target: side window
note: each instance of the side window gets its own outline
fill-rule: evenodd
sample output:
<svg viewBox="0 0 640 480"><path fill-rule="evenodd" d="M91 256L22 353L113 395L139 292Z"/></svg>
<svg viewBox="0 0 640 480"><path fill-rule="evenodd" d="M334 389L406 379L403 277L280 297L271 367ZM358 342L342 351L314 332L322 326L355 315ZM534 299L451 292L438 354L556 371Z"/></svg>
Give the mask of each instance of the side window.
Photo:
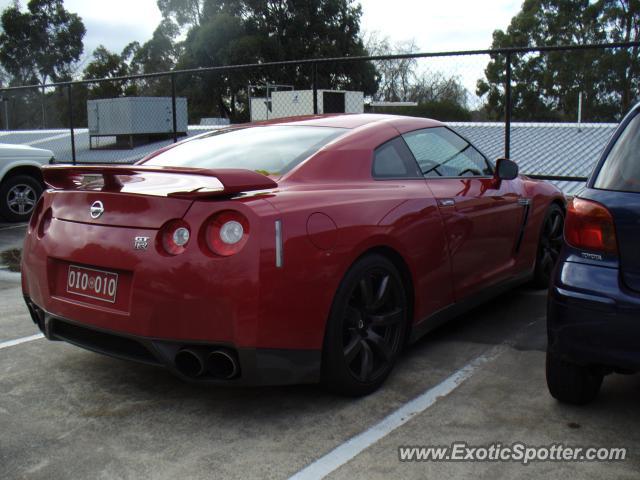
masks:
<svg viewBox="0 0 640 480"><path fill-rule="evenodd" d="M468 142L458 135L445 127L434 127L404 134L403 137L417 161L424 177L461 177L488 176L493 174L493 169L484 156Z"/></svg>
<svg viewBox="0 0 640 480"><path fill-rule="evenodd" d="M417 170L417 166L402 138L398 137L381 145L374 152L372 172L373 177L377 179L394 178L421 178L421 173Z"/></svg>
<svg viewBox="0 0 640 480"><path fill-rule="evenodd" d="M640 149L640 113L629 122L614 144L596 177L594 187L600 189L640 193L640 161L638 161L638 152Z"/></svg>

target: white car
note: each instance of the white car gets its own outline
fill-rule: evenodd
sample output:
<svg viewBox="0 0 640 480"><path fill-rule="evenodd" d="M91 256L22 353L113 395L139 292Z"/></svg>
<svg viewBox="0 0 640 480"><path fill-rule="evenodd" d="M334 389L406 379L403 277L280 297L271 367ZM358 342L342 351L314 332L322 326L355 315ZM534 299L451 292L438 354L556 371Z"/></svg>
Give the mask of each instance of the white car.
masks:
<svg viewBox="0 0 640 480"><path fill-rule="evenodd" d="M45 164L54 163L54 154L49 150L20 145L6 144L0 144L0 216L6 221L27 221L36 205L38 199L44 189L40 167Z"/></svg>

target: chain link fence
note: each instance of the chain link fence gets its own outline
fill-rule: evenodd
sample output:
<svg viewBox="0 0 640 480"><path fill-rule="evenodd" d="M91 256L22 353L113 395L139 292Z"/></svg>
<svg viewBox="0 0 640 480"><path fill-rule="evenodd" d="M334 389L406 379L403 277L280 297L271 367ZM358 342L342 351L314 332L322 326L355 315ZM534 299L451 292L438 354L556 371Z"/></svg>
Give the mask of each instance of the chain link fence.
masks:
<svg viewBox="0 0 640 480"><path fill-rule="evenodd" d="M85 80L48 85L0 89L0 136L3 143L24 144L51 150L59 163L133 163L156 149L193 135L240 123L328 113L379 113L431 117L445 122L481 149L490 159L505 155L517 161L524 173L556 181L568 194L578 189L588 175L620 118L639 98L638 42L614 44L470 51L349 58L319 59L214 67L117 78Z"/></svg>

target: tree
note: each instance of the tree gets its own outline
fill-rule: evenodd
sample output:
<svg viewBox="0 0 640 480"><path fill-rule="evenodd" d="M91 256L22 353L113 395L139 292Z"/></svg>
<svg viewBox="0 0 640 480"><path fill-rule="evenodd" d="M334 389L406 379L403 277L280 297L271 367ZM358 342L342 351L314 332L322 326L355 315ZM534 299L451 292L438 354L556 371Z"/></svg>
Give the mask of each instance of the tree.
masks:
<svg viewBox="0 0 640 480"><path fill-rule="evenodd" d="M400 106L379 107L371 108L373 112L433 118L444 121L467 121L472 119L472 114L468 105L468 92L458 77L445 75L441 72L427 72L419 74L412 72L410 81L407 86L405 95L402 99L390 101L405 101L416 102L417 106ZM388 97L381 97L380 100L388 100Z"/></svg>
<svg viewBox="0 0 640 480"><path fill-rule="evenodd" d="M87 65L84 70L83 79L95 79L124 76L129 74L129 67L127 60L135 46L132 44L125 48L122 54L118 54L110 51L103 45L98 46L93 52L92 59Z"/></svg>
<svg viewBox="0 0 640 480"><path fill-rule="evenodd" d="M184 51L177 68L191 68L249 63L254 63L260 49L254 38L247 34L241 19L224 13L215 16L199 27L192 28L185 42ZM180 92L190 98L190 114L195 118L210 115L236 118L236 96L254 79L257 72L222 72L202 72L204 73L178 77L178 85Z"/></svg>
<svg viewBox="0 0 640 480"><path fill-rule="evenodd" d="M79 16L66 10L62 0L31 0L28 4L28 11L22 12L17 3L5 9L0 18L3 32L0 36L0 63L12 78L11 83L15 85L19 84L38 83L42 84L52 81L64 80L70 78L73 64L78 61L83 51L83 40L86 30Z"/></svg>
<svg viewBox="0 0 640 480"><path fill-rule="evenodd" d="M380 60L373 62L376 68L379 86L373 100L400 101L409 101L410 90L416 78L417 59L412 58L404 59ZM365 43L368 54L373 56L417 53L418 49L414 40L392 44L388 37L381 37L375 32L369 34Z"/></svg>
<svg viewBox="0 0 640 480"><path fill-rule="evenodd" d="M181 55L183 48L182 42L175 42L180 33L178 26L169 19L164 19L158 26L149 40L142 45L136 43L131 53L131 59L127 61L130 75L166 72L174 69ZM142 78L135 81L139 94L151 96L165 96L171 93L171 78L166 76Z"/></svg>
<svg viewBox="0 0 640 480"><path fill-rule="evenodd" d="M178 26L170 20L164 19L155 30L151 39L140 46L136 50L132 60L133 67L140 73L150 73L168 71L174 68L179 58L182 51L182 45L175 41L180 32Z"/></svg>
<svg viewBox="0 0 640 480"><path fill-rule="evenodd" d="M610 52L610 56L604 60L602 66L607 70L614 72L615 91L619 93L621 102L621 113L626 113L637 100L640 85L639 80L640 67L639 62L640 52L637 46L630 49L621 49ZM639 41L640 37L640 0L606 0L602 15L603 27L608 34L609 41L622 42Z"/></svg>
<svg viewBox="0 0 640 480"><path fill-rule="evenodd" d="M373 107L374 112L437 118L444 121L471 120L471 114L468 107L468 92L457 76L448 76L441 72L419 71L419 66L416 58L406 58L374 61L380 87L371 99L375 100L397 102L405 101L416 102L417 106L405 107ZM414 41L408 41L392 44L388 37L381 37L376 33L372 33L367 38L366 47L369 54L375 56L389 54L407 54L416 53L418 49Z"/></svg>
<svg viewBox="0 0 640 480"><path fill-rule="evenodd" d="M112 52L102 45L98 46L93 53L91 62L88 63L83 73L84 80L93 79L112 78L129 76L136 73L132 64L132 60L137 52L140 48L139 42L132 42L125 47L120 55ZM130 80L119 80L111 82L107 81L90 84L89 91L89 98L110 98L128 95L135 95L137 92L136 84Z"/></svg>
<svg viewBox="0 0 640 480"><path fill-rule="evenodd" d="M82 53L85 28L80 17L64 9L62 0L31 0L26 11L21 10L19 3L15 2L4 10L0 18L2 29L0 36L0 64L4 73L3 83L9 85L42 84L70 79L75 65ZM42 90L29 90L20 94L9 95L10 105L10 123L13 128L31 128L38 123L43 128L48 125L60 125L62 113L57 107L64 95L61 89Z"/></svg>
<svg viewBox="0 0 640 480"><path fill-rule="evenodd" d="M157 5L165 20L173 21L180 27L193 27L201 24L203 13L203 0L157 0Z"/></svg>
<svg viewBox="0 0 640 480"><path fill-rule="evenodd" d="M410 87L408 97L410 101L414 101L419 103L434 102L447 102L467 108L468 100L469 93L457 76L448 76L441 72L430 72L428 71L417 77Z"/></svg>
<svg viewBox="0 0 640 480"><path fill-rule="evenodd" d="M361 8L350 0L311 0L303 2L292 0L206 0L200 4L200 20L191 27L184 42L184 50L178 63L178 68L191 68L311 58L357 56L366 54L359 30ZM252 83L281 83L310 89L313 74L309 66L291 65L286 66L237 71L216 72L199 75L187 85L181 85L181 90L187 89L197 97L200 90L200 101L195 102L203 114L207 113L245 120L248 112L239 105L248 103L237 99L247 97L247 84ZM374 66L360 61L318 66L318 85L323 88L358 89L370 94L377 89ZM188 6L188 2L175 0L174 5ZM165 10L178 20L174 10Z"/></svg>
<svg viewBox="0 0 640 480"><path fill-rule="evenodd" d="M562 121L575 120L580 92L583 99L583 117L593 121L610 121L619 119L630 107L638 96L638 48L633 49L564 51L512 55L512 84L513 118L520 120L549 120ZM521 10L512 20L506 31L498 30L494 31L492 48L599 43L611 41L639 41L640 0L525 0ZM487 96L487 113L495 119L504 116L504 89L506 66L504 55L495 55L486 67L484 80L478 81L477 94Z"/></svg>

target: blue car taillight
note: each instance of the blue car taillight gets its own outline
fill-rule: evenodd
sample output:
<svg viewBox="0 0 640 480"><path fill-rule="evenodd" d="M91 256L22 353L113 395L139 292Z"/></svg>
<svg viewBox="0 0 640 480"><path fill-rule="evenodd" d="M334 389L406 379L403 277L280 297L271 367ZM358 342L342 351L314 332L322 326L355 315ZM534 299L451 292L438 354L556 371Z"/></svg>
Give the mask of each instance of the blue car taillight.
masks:
<svg viewBox="0 0 640 480"><path fill-rule="evenodd" d="M592 201L578 198L574 198L568 204L564 235L568 244L577 249L613 254L618 254L616 234L613 218L610 212L602 204Z"/></svg>

